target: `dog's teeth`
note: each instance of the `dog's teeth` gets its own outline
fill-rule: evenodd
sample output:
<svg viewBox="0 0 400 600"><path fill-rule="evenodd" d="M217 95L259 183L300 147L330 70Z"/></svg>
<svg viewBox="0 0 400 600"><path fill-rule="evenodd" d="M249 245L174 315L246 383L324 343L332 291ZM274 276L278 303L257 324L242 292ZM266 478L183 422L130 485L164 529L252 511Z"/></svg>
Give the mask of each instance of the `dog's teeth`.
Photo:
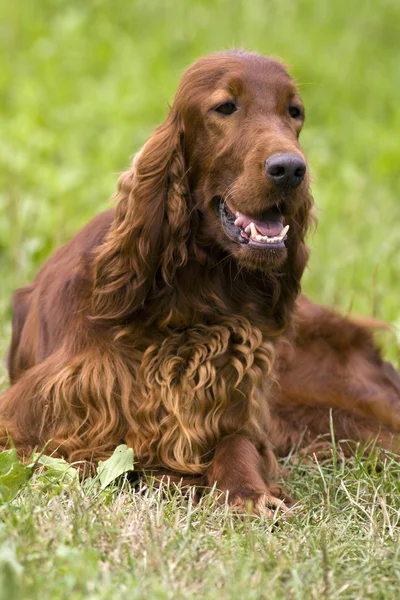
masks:
<svg viewBox="0 0 400 600"><path fill-rule="evenodd" d="M250 224L251 237L256 238L258 234L255 224L252 221Z"/></svg>
<svg viewBox="0 0 400 600"><path fill-rule="evenodd" d="M289 229L289 225L286 225L282 230L279 237L282 239L283 239L283 238L287 233Z"/></svg>
<svg viewBox="0 0 400 600"><path fill-rule="evenodd" d="M286 225L282 230L279 236L268 237L267 235L263 235L258 231L256 226L252 221L243 231L248 235L255 241L262 242L268 244L281 243L285 237L289 229L289 225Z"/></svg>

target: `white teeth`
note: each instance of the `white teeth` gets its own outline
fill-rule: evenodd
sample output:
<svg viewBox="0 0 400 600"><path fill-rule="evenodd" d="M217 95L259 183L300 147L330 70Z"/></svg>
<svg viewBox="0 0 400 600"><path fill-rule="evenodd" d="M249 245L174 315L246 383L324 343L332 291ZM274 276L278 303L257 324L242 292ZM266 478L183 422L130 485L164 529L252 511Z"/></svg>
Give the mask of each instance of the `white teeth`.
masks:
<svg viewBox="0 0 400 600"><path fill-rule="evenodd" d="M289 225L286 225L280 232L279 236L269 237L265 235L261 235L252 221L243 231L252 239L259 242L266 243L279 243L283 241L289 229Z"/></svg>
<svg viewBox="0 0 400 600"><path fill-rule="evenodd" d="M253 222L245 229L245 233L251 234L251 238L258 242L269 243L279 243L283 241L289 229L289 225L285 226L282 230L279 236L269 237L265 235L261 235L257 230Z"/></svg>
<svg viewBox="0 0 400 600"><path fill-rule="evenodd" d="M289 229L289 225L286 225L282 230L280 233L279 237L282 238L286 235Z"/></svg>

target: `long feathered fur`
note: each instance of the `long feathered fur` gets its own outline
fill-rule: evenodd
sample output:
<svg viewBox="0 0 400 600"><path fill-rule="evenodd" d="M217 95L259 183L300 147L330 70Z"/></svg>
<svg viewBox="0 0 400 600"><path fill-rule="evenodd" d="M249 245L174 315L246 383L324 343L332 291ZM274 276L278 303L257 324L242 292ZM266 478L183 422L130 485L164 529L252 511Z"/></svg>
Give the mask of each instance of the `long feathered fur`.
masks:
<svg viewBox="0 0 400 600"><path fill-rule="evenodd" d="M120 442L130 443L142 468L166 468L173 472L200 474L206 471L220 439L239 432L254 442L273 472L274 460L268 443L268 397L273 381L274 341L287 327L308 255L304 240L313 203L306 184L291 211L291 235L288 240L288 264L271 267L264 257L255 255L249 265L226 252L221 230L204 203L209 177L215 177L216 163L240 141L223 144L219 150L208 145L201 105L230 69L233 75L250 60L264 68L264 59L255 55L229 53L200 60L185 74L165 123L158 127L134 159L131 169L120 176L114 213L98 217L48 262L30 287L19 293L28 309L23 319L15 320L9 367L14 384L1 400L0 409L3 438L8 435L26 452L51 440L48 449L71 460L104 458ZM282 67L273 61L266 61L274 76L287 77ZM62 327L58 324L61 313L64 319Z"/></svg>
<svg viewBox="0 0 400 600"><path fill-rule="evenodd" d="M95 318L112 320L124 318L143 306L150 288L154 285L157 272L167 284L172 285L176 271L187 263L187 238L190 232L190 195L186 180L185 163L181 146L182 127L178 116L171 112L165 123L158 128L136 157L131 170L121 175L118 183L117 204L114 222L95 258L95 274L93 294L93 314Z"/></svg>
<svg viewBox="0 0 400 600"><path fill-rule="evenodd" d="M274 364L276 342L288 329L292 344L299 344L292 331L292 316L308 254L304 239L312 220L312 203L307 177L294 193L276 195L259 165L264 164L265 156L280 149L301 154L297 139L300 130L277 111L275 97L284 98L296 88L280 64L257 55L240 52L219 54L198 61L185 74L170 112L136 156L130 169L119 177L116 208L97 217L51 258L29 287L17 291L14 298L13 336L9 354L10 388L0 399L0 443L5 445L10 438L23 455L49 442L48 450L71 460L98 460L106 458L122 441L133 447L138 467L196 476L208 474L208 484L218 479L222 487L239 485L239 494L261 493L278 466L272 451L273 440L281 448L294 434L279 424L279 401ZM291 227L284 254L247 251L227 238L213 209L214 200L225 193L251 214L265 211L267 197L275 198ZM222 102L221 90L254 90L253 116L237 129L228 121L217 120L211 103ZM231 456L235 464L221 464Z"/></svg>

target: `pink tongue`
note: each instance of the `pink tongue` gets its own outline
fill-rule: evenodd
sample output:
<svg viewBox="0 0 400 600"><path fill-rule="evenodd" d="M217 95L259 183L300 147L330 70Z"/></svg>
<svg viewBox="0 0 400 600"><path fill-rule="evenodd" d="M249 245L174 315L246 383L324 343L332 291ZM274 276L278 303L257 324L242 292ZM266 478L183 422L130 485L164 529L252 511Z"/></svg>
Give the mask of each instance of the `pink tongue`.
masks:
<svg viewBox="0 0 400 600"><path fill-rule="evenodd" d="M261 234L270 237L280 236L279 235L283 228L283 224L279 219L273 220L268 220L262 221L250 216L239 213L235 221L235 225L244 229L249 226L252 221L260 233Z"/></svg>

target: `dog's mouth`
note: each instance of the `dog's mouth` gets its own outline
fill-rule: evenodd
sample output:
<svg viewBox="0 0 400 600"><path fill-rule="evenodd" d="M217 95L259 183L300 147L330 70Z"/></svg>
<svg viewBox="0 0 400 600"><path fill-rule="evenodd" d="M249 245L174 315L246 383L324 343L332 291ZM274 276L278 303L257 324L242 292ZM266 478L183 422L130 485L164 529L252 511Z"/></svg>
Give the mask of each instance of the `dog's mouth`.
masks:
<svg viewBox="0 0 400 600"><path fill-rule="evenodd" d="M214 209L217 216L225 233L231 240L244 246L266 250L284 248L289 226L284 224L284 218L277 205L270 207L261 214L253 216L242 213L229 204L221 197L216 197L214 200Z"/></svg>

